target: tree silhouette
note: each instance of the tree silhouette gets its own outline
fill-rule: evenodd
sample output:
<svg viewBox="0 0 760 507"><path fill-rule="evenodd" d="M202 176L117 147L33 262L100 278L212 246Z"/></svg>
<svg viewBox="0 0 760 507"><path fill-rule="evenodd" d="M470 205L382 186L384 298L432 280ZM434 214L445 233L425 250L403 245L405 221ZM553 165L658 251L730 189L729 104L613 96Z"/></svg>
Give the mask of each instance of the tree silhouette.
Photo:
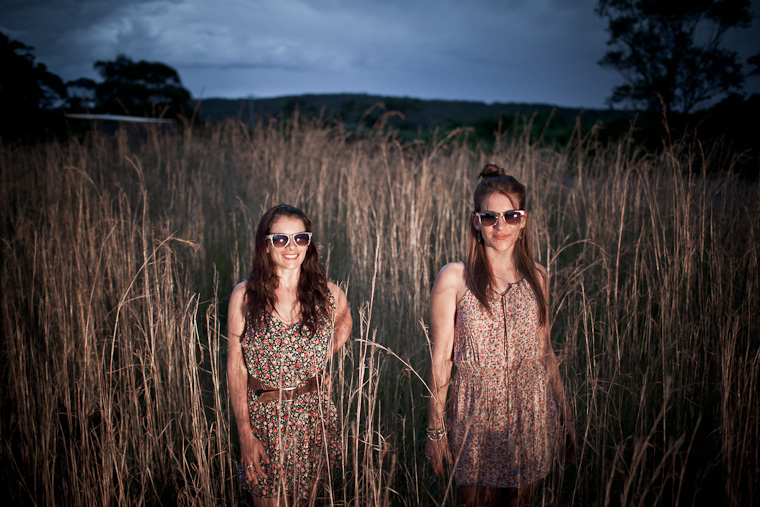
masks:
<svg viewBox="0 0 760 507"><path fill-rule="evenodd" d="M191 97L190 92L183 87L178 72L168 65L159 62L135 61L124 55L119 55L114 61L98 61L93 65L104 81L95 84L95 99L96 111L109 113L172 118L184 113ZM81 87L86 87L87 83L80 80L77 84Z"/></svg>
<svg viewBox="0 0 760 507"><path fill-rule="evenodd" d="M81 78L66 82L68 98L67 96L67 108L70 112L81 113L94 111L96 107L96 91L97 83L93 80L89 78Z"/></svg>
<svg viewBox="0 0 760 507"><path fill-rule="evenodd" d="M48 71L44 64L36 63L32 52L34 48L17 41L9 39L5 34L0 33L0 60L3 70L0 74L0 108L2 120L0 124L0 134L4 137L17 137L42 131L50 123L50 110L61 104L66 95L66 89L60 77Z"/></svg>
<svg viewBox="0 0 760 507"><path fill-rule="evenodd" d="M613 68L622 74L627 83L616 87L607 102L611 104L626 103L652 111L658 111L664 106L667 110L688 113L707 101L742 90L745 77L750 73L745 73L736 52L720 48L724 37L730 29L750 27L749 0L599 0L595 12L607 20L609 37L607 45L613 48L599 61L600 65ZM747 63L756 66L757 55Z"/></svg>

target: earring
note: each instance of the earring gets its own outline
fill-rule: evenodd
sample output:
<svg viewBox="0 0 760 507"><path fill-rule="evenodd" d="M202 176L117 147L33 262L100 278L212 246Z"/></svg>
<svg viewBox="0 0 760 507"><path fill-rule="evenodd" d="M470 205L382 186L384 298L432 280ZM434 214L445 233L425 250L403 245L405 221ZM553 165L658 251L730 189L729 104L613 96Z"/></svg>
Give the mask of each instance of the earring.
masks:
<svg viewBox="0 0 760 507"><path fill-rule="evenodd" d="M525 228L521 228L519 231L519 234L518 239L521 239L523 236L523 229Z"/></svg>
<svg viewBox="0 0 760 507"><path fill-rule="evenodd" d="M482 235L480 230L478 230L476 234L476 239L477 243L483 243L483 240Z"/></svg>

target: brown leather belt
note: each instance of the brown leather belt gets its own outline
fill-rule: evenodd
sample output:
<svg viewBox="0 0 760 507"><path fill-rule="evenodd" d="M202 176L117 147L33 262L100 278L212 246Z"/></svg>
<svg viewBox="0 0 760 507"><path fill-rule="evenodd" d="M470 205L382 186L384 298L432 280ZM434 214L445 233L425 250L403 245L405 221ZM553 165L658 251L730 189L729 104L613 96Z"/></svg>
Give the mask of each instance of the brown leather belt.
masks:
<svg viewBox="0 0 760 507"><path fill-rule="evenodd" d="M299 386L292 388L272 388L263 384L256 378L249 375L248 380L248 389L253 391L261 403L265 403L278 400L287 401L291 401L304 394L316 391L322 382L322 373L319 373Z"/></svg>

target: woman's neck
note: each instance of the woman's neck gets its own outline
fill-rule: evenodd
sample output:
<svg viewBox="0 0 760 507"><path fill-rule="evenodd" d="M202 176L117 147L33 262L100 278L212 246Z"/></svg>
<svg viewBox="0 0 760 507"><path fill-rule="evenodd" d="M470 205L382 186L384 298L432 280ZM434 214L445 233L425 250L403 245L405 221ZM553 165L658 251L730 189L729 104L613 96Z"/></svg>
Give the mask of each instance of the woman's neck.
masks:
<svg viewBox="0 0 760 507"><path fill-rule="evenodd" d="M511 251L495 253L488 256L489 265L491 269L493 289L499 292L507 289L510 285L519 281L523 277L517 267Z"/></svg>
<svg viewBox="0 0 760 507"><path fill-rule="evenodd" d="M298 285L300 277L300 269L294 270L281 270L277 269L278 283L278 290L282 290L285 292L297 292Z"/></svg>
<svg viewBox="0 0 760 507"><path fill-rule="evenodd" d="M486 254L486 258L491 268L492 272L496 272L498 270L511 269L515 269L516 263L514 256L514 248L510 248L509 250L501 251L487 248L485 252Z"/></svg>
<svg viewBox="0 0 760 507"><path fill-rule="evenodd" d="M275 299L273 310L277 317L285 324L289 325L300 320L300 307L298 299L298 284L300 271L295 270L282 273L278 273L279 277L279 281L278 286L275 290Z"/></svg>

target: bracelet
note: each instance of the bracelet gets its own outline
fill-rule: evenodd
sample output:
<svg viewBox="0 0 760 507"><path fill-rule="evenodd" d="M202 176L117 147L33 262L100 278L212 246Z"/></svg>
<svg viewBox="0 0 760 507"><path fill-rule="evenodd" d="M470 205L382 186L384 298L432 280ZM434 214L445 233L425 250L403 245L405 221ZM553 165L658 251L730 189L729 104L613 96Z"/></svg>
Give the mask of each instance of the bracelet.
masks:
<svg viewBox="0 0 760 507"><path fill-rule="evenodd" d="M446 432L445 428L441 427L442 428L427 428L426 430L427 438L433 441L437 441L441 440L446 437Z"/></svg>

